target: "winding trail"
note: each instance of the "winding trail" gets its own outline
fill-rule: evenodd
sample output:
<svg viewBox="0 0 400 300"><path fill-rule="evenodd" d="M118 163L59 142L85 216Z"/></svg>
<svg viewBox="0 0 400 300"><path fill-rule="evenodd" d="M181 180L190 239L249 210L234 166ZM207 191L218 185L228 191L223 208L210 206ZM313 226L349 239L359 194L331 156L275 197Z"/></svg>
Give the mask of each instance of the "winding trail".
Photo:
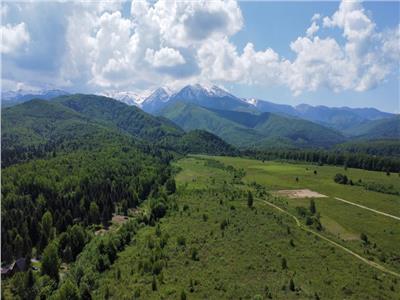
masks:
<svg viewBox="0 0 400 300"><path fill-rule="evenodd" d="M292 214L278 206L270 202L265 200L260 201L278 210L283 213L288 215L294 219L298 227L299 227L303 230L312 234L322 239L335 246L352 255L363 262L370 266L375 268L383 272L394 276L400 278L400 274L391 270L390 270L383 266L373 261L371 261L363 257L349 249L334 241L333 241L326 237L308 228L300 222L298 218Z"/></svg>
<svg viewBox="0 0 400 300"><path fill-rule="evenodd" d="M376 213L379 214L384 215L384 216L392 218L396 220L400 221L400 217L395 216L387 213L383 212L367 207L363 205L348 201L348 200L343 199L336 197L335 198L335 199L351 205L359 207Z"/></svg>

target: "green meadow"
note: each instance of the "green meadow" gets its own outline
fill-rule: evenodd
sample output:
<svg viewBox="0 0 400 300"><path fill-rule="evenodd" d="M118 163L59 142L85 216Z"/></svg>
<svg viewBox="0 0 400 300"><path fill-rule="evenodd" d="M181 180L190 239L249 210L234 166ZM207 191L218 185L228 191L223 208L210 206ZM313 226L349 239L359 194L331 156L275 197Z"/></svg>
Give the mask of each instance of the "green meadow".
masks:
<svg viewBox="0 0 400 300"><path fill-rule="evenodd" d="M396 299L400 297L400 278L374 267L331 243L307 231L303 227L315 232L394 273L400 273L399 253L400 245L400 221L354 206L333 199L338 197L400 217L400 197L365 190L361 187L336 184L332 179L337 172L345 173L349 178L375 181L396 186L400 180L398 175L332 167L260 161L231 157L190 156L175 162L177 191L171 198L168 213L154 227L144 226L138 230L131 244L122 251L112 266L100 275L93 298L134 299ZM305 219L298 214L299 206L309 210L310 199L291 199L274 196L274 191L284 189L305 189L316 191L329 197L314 199L317 211L311 218L320 220L322 229L312 225L308 226ZM273 204L299 219L302 227L298 226L291 216L267 204L264 200ZM253 206L248 206L249 190L254 197ZM360 239L361 234L367 235L368 243Z"/></svg>

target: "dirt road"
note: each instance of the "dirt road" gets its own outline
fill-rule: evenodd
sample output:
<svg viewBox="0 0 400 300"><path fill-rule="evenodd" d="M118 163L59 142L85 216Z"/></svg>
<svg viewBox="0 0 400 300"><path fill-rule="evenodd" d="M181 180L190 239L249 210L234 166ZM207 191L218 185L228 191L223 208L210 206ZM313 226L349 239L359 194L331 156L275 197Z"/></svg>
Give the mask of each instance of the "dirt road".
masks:
<svg viewBox="0 0 400 300"><path fill-rule="evenodd" d="M274 204L265 200L260 200L264 203L282 212L283 213L288 215L294 219L298 227L299 227L303 230L312 234L318 237L339 248L355 257L368 265L377 269L383 272L394 276L400 278L400 274L391 270L390 270L383 266L375 262L369 260L363 257L349 249L334 241L333 241L319 233L312 230L307 227L300 222L298 218L285 210Z"/></svg>
<svg viewBox="0 0 400 300"><path fill-rule="evenodd" d="M357 206L357 207L365 209L376 213L379 214L392 218L396 220L400 221L400 217L399 217L386 213L370 208L363 205L348 201L349 200L340 199L342 198L335 197L335 199L351 205Z"/></svg>

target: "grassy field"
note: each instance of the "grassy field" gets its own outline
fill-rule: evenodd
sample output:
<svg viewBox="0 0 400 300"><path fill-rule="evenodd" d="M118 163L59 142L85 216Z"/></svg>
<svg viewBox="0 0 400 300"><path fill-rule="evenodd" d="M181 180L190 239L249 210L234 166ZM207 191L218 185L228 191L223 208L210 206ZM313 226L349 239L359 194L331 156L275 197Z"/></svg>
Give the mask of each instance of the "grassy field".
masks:
<svg viewBox="0 0 400 300"><path fill-rule="evenodd" d="M120 253L119 257L110 269L102 273L97 289L92 296L97 299L108 297L115 299L280 299L395 299L400 297L400 279L372 267L337 247L301 229L291 217L263 203L263 199L270 201L292 214L296 214L296 206L308 206L310 200L277 198L268 195L268 191L292 188L309 188L330 197L315 199L324 229L320 233L358 253L373 260L394 271L400 271L398 262L388 260L398 253L400 224L394 220L339 202L331 197L336 196L398 215L399 199L394 196L363 191L357 187L342 186L333 182L333 175L344 169L254 161L238 158L193 156L178 161L176 165L180 170L176 177L178 192L170 199L173 209L154 227L144 227L138 231L133 243ZM379 173L348 169L347 174L351 177L371 178L395 184L400 178ZM255 199L253 209L247 206L247 193L251 189ZM372 242L368 245L363 245L359 238L361 232L365 233ZM243 172L236 172L242 168L246 173L242 179ZM379 259L382 253L388 257ZM301 178L297 184L294 177ZM317 169L317 176L312 172ZM236 170L226 166L234 166Z"/></svg>
<svg viewBox="0 0 400 300"><path fill-rule="evenodd" d="M334 198L339 197L395 216L400 217L400 197L366 190L362 187L338 184L333 181L335 173L343 173L356 180L371 181L398 186L400 185L400 178L396 173L388 176L383 172L378 172L355 169L346 169L330 166L322 166L273 162L263 162L247 159L224 157L214 157L215 159L238 168L244 168L246 172L245 180L249 182L254 181L264 186L271 191L285 189L300 189L307 188L328 196L327 198L315 198L316 207L321 216L321 221L326 230L326 234L333 235L344 244L361 253L368 250L367 256L387 264L400 271L400 255L398 249L400 249L400 221L396 220L339 201ZM309 206L310 199L287 199L281 203L293 211L296 206ZM367 250L359 240L361 232L366 234L372 244L376 244L375 248ZM315 169L318 174L313 174ZM298 177L299 181L294 180Z"/></svg>

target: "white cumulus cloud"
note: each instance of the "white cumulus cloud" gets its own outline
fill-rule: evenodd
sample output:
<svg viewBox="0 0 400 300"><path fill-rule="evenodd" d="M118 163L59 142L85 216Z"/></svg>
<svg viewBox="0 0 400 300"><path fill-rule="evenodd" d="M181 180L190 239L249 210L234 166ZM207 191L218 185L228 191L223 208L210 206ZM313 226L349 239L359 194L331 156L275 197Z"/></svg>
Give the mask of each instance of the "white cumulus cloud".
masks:
<svg viewBox="0 0 400 300"><path fill-rule="evenodd" d="M58 69L57 82L93 89L143 89L172 83L177 85L189 82L215 82L219 84L240 83L268 86L285 86L295 94L326 88L339 92L347 90L364 91L376 87L399 67L400 55L400 27L379 31L371 16L358 1L342 1L333 15L327 16L317 13L310 17L310 25L302 36L295 38L289 46L294 55L289 60L270 47L259 49L257 43L247 42L243 48L234 45L232 37L242 29L245 23L240 7L235 0L195 1L179 1L161 0L156 2L132 1L129 11L123 10L123 2L63 2L62 11L66 13L56 17L64 27L56 32L63 43L62 54L53 51L52 44L48 43L48 53L57 53L51 66ZM49 26L46 22L46 13L43 9L44 4L39 5L20 3L22 16L36 16L30 24L22 18L17 26L8 24L1 27L2 42L1 53L17 52L22 49L32 49L34 43L30 43L38 34L29 35L26 25ZM41 53L39 48L43 41L43 35L40 42L35 43L35 53ZM52 3L51 14L57 13L57 4ZM342 39L335 38L338 30L342 33ZM8 8L1 10L16 11Z"/></svg>
<svg viewBox="0 0 400 300"><path fill-rule="evenodd" d="M164 47L157 51L155 51L152 49L147 49L146 52L146 57L145 55L146 60L156 67L171 67L185 63L185 60L178 50L176 50L168 47Z"/></svg>
<svg viewBox="0 0 400 300"><path fill-rule="evenodd" d="M0 27L1 43L0 48L0 52L6 54L12 53L19 50L30 41L30 36L28 31L24 22L23 22L14 26L10 24L5 25Z"/></svg>

